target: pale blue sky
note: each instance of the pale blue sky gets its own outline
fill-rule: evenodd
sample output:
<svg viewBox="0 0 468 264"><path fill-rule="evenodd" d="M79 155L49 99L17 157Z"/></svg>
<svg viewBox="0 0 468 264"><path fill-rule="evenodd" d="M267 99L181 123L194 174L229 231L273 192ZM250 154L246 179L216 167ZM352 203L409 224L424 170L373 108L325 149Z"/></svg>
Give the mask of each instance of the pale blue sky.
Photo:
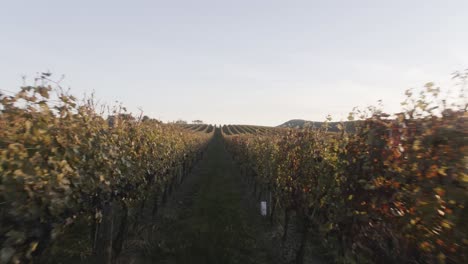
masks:
<svg viewBox="0 0 468 264"><path fill-rule="evenodd" d="M181 118L186 120L201 119L210 123L276 125L293 118L321 120L328 114L342 119L355 106L366 106L382 98L388 111L397 111L405 89L420 86L429 80L447 84L451 72L468 68L468 1L438 1L434 0L416 1L292 1L222 0L164 1L100 1L96 0L66 1L32 1L11 0L0 2L0 89L15 90L21 85L21 75L33 77L35 72L49 70L57 76L66 74L64 85L71 88L74 95L94 92L102 102L120 101L132 111L142 108L147 115L167 121Z"/></svg>

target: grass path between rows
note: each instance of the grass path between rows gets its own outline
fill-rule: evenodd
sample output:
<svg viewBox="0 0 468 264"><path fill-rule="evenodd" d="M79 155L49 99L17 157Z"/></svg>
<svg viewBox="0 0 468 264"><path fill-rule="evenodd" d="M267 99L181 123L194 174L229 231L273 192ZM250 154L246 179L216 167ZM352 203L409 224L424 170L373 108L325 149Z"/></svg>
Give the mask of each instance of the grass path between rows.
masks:
<svg viewBox="0 0 468 264"><path fill-rule="evenodd" d="M222 137L218 130L206 151L204 157L176 192L156 224L158 230L153 235L153 242L145 254L146 261L154 263L201 263L205 264L214 263L254 263L259 264L276 262L268 248L268 239L265 235L265 225L255 205L251 203L247 197L246 187L242 183L239 170L225 148Z"/></svg>

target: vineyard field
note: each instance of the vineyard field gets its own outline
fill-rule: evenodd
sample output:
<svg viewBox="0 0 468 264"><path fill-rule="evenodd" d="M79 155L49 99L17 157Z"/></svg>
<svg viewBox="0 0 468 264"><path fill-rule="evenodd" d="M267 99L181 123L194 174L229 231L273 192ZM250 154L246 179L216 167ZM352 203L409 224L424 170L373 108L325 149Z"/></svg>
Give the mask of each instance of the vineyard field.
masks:
<svg viewBox="0 0 468 264"><path fill-rule="evenodd" d="M169 123L127 113L123 107L115 107L104 116L92 101L81 101L62 91L54 91L50 86L26 86L15 94L0 94L0 263L314 263L467 263L468 176L467 161L468 116L465 105L448 107L437 103L438 92L428 85L419 96L408 94L404 111L392 116L375 108L365 113L353 113L360 120L349 123L324 121L312 126L285 126L225 125ZM266 215L260 215L260 204L266 205Z"/></svg>
<svg viewBox="0 0 468 264"><path fill-rule="evenodd" d="M0 264L468 264L468 0L442 1L413 0L409 1L271 1L267 0L95 1L32 1L4 0L0 8L0 235Z"/></svg>

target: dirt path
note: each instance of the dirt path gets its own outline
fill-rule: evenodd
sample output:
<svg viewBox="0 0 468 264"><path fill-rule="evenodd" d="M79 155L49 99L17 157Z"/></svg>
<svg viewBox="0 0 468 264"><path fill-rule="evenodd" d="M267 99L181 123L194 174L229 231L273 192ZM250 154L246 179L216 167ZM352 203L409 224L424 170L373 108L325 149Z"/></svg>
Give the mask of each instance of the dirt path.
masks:
<svg viewBox="0 0 468 264"><path fill-rule="evenodd" d="M195 169L177 190L154 224L150 240L146 244L143 254L143 258L133 263L218 263L276 263L268 250L268 239L265 235L265 225L257 209L246 197L246 188L242 184L239 170L224 147L221 136L218 132L208 147L204 157Z"/></svg>

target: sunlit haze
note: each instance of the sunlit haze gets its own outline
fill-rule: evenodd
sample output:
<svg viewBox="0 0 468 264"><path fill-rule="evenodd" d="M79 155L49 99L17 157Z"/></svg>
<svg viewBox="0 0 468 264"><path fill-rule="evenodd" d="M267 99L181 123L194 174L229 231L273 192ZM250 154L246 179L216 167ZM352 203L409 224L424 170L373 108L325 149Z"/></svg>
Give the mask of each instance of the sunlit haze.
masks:
<svg viewBox="0 0 468 264"><path fill-rule="evenodd" d="M189 121L199 119L211 124L250 124L275 126L291 119L323 120L328 113L340 120L355 106L366 106L382 99L387 111L397 111L406 89L421 86L430 80L450 87L451 72L468 68L468 1L441 1L437 0L413 1L259 1L252 0L224 1L213 0L185 1L14 1L3 1L0 11L0 89L12 91L22 85L21 76L26 75L30 82L37 72L50 71L57 80L64 73L63 86L71 88L71 92L78 96L94 92L100 102L111 104L118 100L135 113L141 108L146 115L166 121L181 119Z"/></svg>

